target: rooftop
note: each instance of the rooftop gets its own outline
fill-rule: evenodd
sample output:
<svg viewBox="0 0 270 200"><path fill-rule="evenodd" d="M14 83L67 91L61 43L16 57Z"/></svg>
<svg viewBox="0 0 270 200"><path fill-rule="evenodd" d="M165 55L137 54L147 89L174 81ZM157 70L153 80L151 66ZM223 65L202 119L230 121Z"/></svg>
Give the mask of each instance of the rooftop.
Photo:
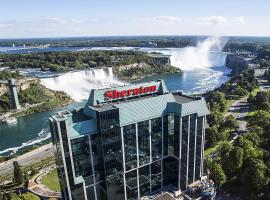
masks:
<svg viewBox="0 0 270 200"><path fill-rule="evenodd" d="M102 112L115 109L119 110L119 120L120 126L123 126L139 122L156 118L164 115L168 113L175 113L181 116L186 116L192 114L196 114L200 117L209 114L209 111L206 105L205 99L200 97L196 98L184 95L180 92L169 93L169 92L162 80L132 85L108 89L98 90L92 90L88 101L84 108L78 109L72 112L68 111L62 111L53 116L54 119L58 121L67 120L70 128L69 132L71 137L77 137L81 135L90 134L97 131L97 126L96 119L97 112ZM105 94L109 91L109 95Z"/></svg>

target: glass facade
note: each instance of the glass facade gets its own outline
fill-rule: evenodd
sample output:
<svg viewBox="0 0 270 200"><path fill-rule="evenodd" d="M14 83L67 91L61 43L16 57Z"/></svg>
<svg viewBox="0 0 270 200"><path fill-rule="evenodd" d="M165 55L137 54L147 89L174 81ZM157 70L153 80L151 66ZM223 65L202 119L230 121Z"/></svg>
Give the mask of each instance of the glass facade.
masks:
<svg viewBox="0 0 270 200"><path fill-rule="evenodd" d="M56 123L50 122L53 142L55 146L55 153L58 173L61 181L62 194L64 199L113 200L135 200L148 195L166 186L171 186L176 189L184 190L190 184L201 177L202 169L203 136L204 132L204 117L193 114L185 116L181 116L175 113L167 113L162 116L133 123L120 127L119 112L116 108L111 110L97 113L97 131L87 134L78 135L77 137L69 138L68 131L68 120L64 120Z"/></svg>

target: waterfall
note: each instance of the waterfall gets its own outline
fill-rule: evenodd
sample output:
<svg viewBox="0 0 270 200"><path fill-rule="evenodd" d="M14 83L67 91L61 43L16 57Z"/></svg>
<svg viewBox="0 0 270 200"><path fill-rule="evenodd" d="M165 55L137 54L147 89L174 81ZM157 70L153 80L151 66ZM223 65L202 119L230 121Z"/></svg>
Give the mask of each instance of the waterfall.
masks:
<svg viewBox="0 0 270 200"><path fill-rule="evenodd" d="M108 67L109 73L109 77L113 77L113 71L111 67L109 69Z"/></svg>
<svg viewBox="0 0 270 200"><path fill-rule="evenodd" d="M113 73L111 68L102 68L100 69L87 70L83 71L69 72L59 76L46 78L41 79L41 84L47 88L56 91L60 91L64 92L70 96L76 101L81 101L88 98L90 93L91 89L96 89L105 88L122 85L125 83L121 82L114 78Z"/></svg>
<svg viewBox="0 0 270 200"><path fill-rule="evenodd" d="M172 48L161 51L160 52L170 56L170 61L172 66L178 67L184 70L205 69L205 68L225 66L226 58L227 54L226 53L222 53L222 49L225 45L225 41L222 40L218 37L210 37L198 43L197 46L193 47L177 48Z"/></svg>

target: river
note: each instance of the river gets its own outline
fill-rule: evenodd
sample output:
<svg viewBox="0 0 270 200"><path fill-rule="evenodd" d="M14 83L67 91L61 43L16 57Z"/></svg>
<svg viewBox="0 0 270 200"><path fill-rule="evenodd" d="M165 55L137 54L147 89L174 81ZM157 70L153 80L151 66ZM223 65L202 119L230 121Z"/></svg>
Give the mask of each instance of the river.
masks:
<svg viewBox="0 0 270 200"><path fill-rule="evenodd" d="M118 85L125 84L115 78L110 70L106 72L93 72L93 70L65 73L56 77L52 77L53 73L45 74L31 70L25 70L23 74L32 76L43 77L42 81L44 85L51 89L62 91L67 93L77 101L63 108L52 111L32 114L30 115L18 118L18 123L13 125L1 124L0 127L0 155L9 155L16 151L20 151L35 144L40 144L50 142L50 135L48 121L48 117L60 110L67 109L72 109L84 106L89 94L90 89L94 88L109 87L111 82L114 85ZM156 75L151 77L147 77L140 81L141 82L160 79L164 80L169 90L180 90L186 94L201 93L211 90L228 80L227 74L231 71L225 67L226 54L220 52L212 53L207 48L208 53L206 58L205 52L201 52L199 47L191 47L195 49L188 48L178 49L162 49L158 51L171 56L171 61L176 66L184 69L182 74L177 73L168 75ZM191 56L187 57L186 53L191 54ZM153 51L153 49L147 49L147 51ZM194 59L200 60L195 62L194 64ZM101 76L102 73L106 74ZM81 97L77 99L76 97Z"/></svg>

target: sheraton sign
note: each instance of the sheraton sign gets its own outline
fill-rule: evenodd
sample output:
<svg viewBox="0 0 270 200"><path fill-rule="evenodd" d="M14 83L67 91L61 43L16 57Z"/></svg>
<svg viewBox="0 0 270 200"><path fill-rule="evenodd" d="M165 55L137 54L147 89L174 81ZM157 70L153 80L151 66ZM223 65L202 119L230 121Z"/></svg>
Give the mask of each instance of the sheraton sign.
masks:
<svg viewBox="0 0 270 200"><path fill-rule="evenodd" d="M151 86L145 86L147 87L142 86L138 88L123 90L122 91L114 90L108 91L104 93L105 98L108 100L121 98L128 97L136 96L145 94L152 93L156 92L157 88L156 84Z"/></svg>

